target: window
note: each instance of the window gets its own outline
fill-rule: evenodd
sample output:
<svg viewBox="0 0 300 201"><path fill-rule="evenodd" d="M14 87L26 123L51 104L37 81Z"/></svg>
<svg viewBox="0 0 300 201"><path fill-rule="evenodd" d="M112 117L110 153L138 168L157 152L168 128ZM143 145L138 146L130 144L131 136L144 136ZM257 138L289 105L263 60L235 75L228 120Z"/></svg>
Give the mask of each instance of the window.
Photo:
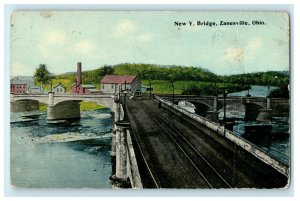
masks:
<svg viewBox="0 0 300 201"><path fill-rule="evenodd" d="M57 87L57 92L59 92L59 89Z"/></svg>
<svg viewBox="0 0 300 201"><path fill-rule="evenodd" d="M104 89L104 85L103 84L102 89Z"/></svg>
<svg viewBox="0 0 300 201"><path fill-rule="evenodd" d="M112 83L111 88L114 89L114 85Z"/></svg>

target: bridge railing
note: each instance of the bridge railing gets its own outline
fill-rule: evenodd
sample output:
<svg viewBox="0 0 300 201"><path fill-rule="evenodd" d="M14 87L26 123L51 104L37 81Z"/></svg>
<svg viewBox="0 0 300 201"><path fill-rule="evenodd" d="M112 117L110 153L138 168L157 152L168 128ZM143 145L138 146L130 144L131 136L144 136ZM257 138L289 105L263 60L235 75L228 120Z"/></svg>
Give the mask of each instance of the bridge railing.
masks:
<svg viewBox="0 0 300 201"><path fill-rule="evenodd" d="M143 187L142 182L137 163L135 152L134 150L130 132L129 130L126 130L127 151L127 170L128 176L130 180L131 184L133 188L142 189Z"/></svg>
<svg viewBox="0 0 300 201"><path fill-rule="evenodd" d="M283 161L275 156L271 155L270 156L284 163L288 166L289 156L271 147L269 148L267 148L271 151L276 152L276 154L281 155L284 159L286 161ZM242 133L235 131L232 133L237 136L236 137L243 139L244 141L252 145L252 146L256 146L258 150L259 148L260 150L265 152L268 153L268 150L262 149L253 143L239 136L243 135L242 134Z"/></svg>

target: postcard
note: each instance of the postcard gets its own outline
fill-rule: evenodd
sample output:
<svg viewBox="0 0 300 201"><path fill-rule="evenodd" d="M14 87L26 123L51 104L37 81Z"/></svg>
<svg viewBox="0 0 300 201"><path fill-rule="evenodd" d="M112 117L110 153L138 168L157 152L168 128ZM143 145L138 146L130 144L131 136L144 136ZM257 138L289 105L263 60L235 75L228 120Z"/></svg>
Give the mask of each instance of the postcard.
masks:
<svg viewBox="0 0 300 201"><path fill-rule="evenodd" d="M13 188L62 188L115 189L123 188L146 189L274 189L289 188L291 176L290 73L290 15L286 12L206 11L14 11L11 16L10 43L11 56L10 77L10 183Z"/></svg>

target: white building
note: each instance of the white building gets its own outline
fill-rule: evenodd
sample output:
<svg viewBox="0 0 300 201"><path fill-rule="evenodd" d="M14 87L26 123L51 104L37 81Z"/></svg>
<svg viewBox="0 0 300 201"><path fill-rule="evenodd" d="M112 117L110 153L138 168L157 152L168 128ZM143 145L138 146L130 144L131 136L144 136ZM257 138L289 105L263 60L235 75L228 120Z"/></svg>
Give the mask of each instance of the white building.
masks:
<svg viewBox="0 0 300 201"><path fill-rule="evenodd" d="M104 93L116 94L120 92L118 91L128 91L132 93L133 94L140 93L141 87L141 83L137 76L127 75L107 75L100 81L101 87L101 92Z"/></svg>
<svg viewBox="0 0 300 201"><path fill-rule="evenodd" d="M52 88L52 92L56 93L57 94L65 94L66 92L66 87L64 86L60 83L59 83L53 87Z"/></svg>

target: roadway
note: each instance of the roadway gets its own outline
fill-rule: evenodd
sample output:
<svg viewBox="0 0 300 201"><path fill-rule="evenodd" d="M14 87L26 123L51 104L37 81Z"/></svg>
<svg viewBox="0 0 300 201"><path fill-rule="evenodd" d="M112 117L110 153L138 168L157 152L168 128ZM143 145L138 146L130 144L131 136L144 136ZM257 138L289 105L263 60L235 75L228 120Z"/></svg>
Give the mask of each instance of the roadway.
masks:
<svg viewBox="0 0 300 201"><path fill-rule="evenodd" d="M180 117L163 108L159 108L157 102L146 98L141 98L127 101L127 110L128 116L131 126L132 139L137 157L141 177L145 188L280 188L286 186L287 182L287 178L269 166L261 162L254 157L223 137L215 133L184 117Z"/></svg>

